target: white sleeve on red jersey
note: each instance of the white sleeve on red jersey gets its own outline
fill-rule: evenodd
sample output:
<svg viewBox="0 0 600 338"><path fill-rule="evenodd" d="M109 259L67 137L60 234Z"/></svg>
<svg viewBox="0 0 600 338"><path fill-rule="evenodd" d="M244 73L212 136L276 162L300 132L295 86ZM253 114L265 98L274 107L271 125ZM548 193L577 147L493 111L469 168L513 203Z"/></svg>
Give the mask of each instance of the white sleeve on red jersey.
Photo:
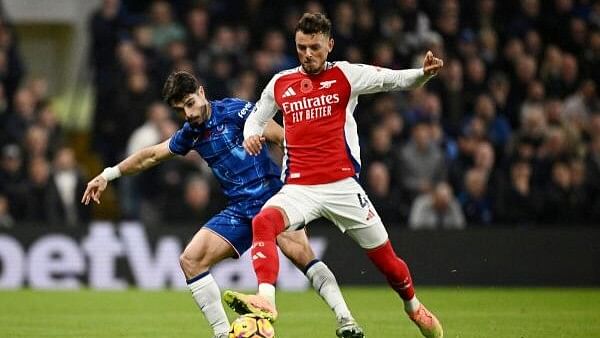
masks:
<svg viewBox="0 0 600 338"><path fill-rule="evenodd" d="M395 70L362 64L353 64L345 61L337 62L336 63L347 77L351 85L353 94L357 95L374 93L388 91L413 89L419 87L428 81L433 75L426 76L422 69L415 69Z"/></svg>
<svg viewBox="0 0 600 338"><path fill-rule="evenodd" d="M243 134L245 139L253 135L258 135L262 136L267 123L269 121L274 117L278 109L274 96L274 84L279 76L275 75L269 82L262 92L260 99L256 104L254 108L247 118L244 127Z"/></svg>

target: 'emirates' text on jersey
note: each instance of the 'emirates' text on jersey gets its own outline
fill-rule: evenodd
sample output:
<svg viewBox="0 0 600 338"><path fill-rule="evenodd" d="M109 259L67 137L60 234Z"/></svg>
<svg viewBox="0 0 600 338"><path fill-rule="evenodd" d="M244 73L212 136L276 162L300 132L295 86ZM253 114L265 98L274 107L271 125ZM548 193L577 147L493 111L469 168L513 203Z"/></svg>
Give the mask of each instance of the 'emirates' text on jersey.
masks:
<svg viewBox="0 0 600 338"><path fill-rule="evenodd" d="M265 123L280 109L283 113L285 136L285 153L282 176L286 183L308 185L329 183L353 176L358 176L360 169L360 152L356 122L353 116L359 95L385 91L408 89L419 86L429 79L421 69L395 70L345 62L326 63L326 69L318 74L310 75L302 72L300 67L284 71L275 75L264 90L259 101L247 121L244 132L245 137L262 133Z"/></svg>
<svg viewBox="0 0 600 338"><path fill-rule="evenodd" d="M252 103L238 99L224 99L219 101L210 101L211 107L211 115L209 119L199 125L191 125L186 122L172 137L169 143L169 148L172 153L183 155L187 154L192 149L198 152L207 163L220 184L229 202L229 208L242 215L253 216L257 213L265 202L281 188L280 169L269 157L266 146L257 157L248 155L242 146L243 138L242 128L247 117L254 106Z"/></svg>

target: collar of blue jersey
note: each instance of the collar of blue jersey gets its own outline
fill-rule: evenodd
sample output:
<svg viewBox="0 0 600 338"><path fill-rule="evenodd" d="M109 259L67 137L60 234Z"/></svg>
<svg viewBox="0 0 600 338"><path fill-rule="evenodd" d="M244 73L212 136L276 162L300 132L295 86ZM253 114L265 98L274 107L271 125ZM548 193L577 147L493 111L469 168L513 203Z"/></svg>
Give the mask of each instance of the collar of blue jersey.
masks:
<svg viewBox="0 0 600 338"><path fill-rule="evenodd" d="M209 108L211 112L210 116L207 121L204 122L204 125L208 128L209 128L213 127L216 123L216 115L217 111L220 112L222 108L222 106L218 104L219 103L215 100L216 101L208 101L210 106Z"/></svg>

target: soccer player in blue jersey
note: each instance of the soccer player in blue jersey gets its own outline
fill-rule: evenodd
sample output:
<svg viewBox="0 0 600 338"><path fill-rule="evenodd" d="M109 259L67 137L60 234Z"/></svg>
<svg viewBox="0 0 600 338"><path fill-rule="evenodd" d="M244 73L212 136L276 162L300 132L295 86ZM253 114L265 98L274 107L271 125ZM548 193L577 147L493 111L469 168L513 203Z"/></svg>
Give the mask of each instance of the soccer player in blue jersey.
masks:
<svg viewBox="0 0 600 338"><path fill-rule="evenodd" d="M194 76L185 72L175 72L170 75L163 88L163 97L168 104L185 115L186 122L168 141L137 151L115 166L106 168L89 182L81 202L87 205L92 201L100 204L100 197L109 182L123 175L132 175L145 170L177 155L185 155L191 150L198 152L208 163L229 201L227 207L208 221L193 237L180 257L180 264L187 280L188 286L196 303L213 329L216 338L227 337L229 322L222 305L220 290L209 271L210 267L228 257L238 257L248 249L252 242L251 219L258 213L265 202L281 189L280 169L270 158L266 147L256 156L248 155L242 146L244 122L255 104L240 99L230 98L217 101L208 101L202 87ZM355 322L344 300L333 274L324 263L316 259L304 231L285 232L277 238L277 242L284 254L303 271L314 287L335 313L339 325L337 333L342 337L359 338L363 337L362 329ZM263 133L264 140L280 145L283 141L283 128L271 120Z"/></svg>

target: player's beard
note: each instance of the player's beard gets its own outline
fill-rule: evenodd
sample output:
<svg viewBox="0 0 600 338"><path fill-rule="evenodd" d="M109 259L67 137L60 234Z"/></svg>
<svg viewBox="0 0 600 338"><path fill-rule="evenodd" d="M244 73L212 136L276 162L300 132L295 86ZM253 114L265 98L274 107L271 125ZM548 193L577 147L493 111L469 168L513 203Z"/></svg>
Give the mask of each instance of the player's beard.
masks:
<svg viewBox="0 0 600 338"><path fill-rule="evenodd" d="M201 107L200 110L200 118L202 122L203 122L207 121L210 117L210 104L209 102L205 102L207 103Z"/></svg>
<svg viewBox="0 0 600 338"><path fill-rule="evenodd" d="M317 62L314 60L310 61L306 61L302 64L304 71L308 74L316 74L320 72L322 68L322 67L317 66Z"/></svg>
<svg viewBox="0 0 600 338"><path fill-rule="evenodd" d="M192 124L199 125L206 121L210 118L210 104L207 102L206 104L200 107L199 108L199 113L197 117L193 119L187 119L188 122Z"/></svg>

